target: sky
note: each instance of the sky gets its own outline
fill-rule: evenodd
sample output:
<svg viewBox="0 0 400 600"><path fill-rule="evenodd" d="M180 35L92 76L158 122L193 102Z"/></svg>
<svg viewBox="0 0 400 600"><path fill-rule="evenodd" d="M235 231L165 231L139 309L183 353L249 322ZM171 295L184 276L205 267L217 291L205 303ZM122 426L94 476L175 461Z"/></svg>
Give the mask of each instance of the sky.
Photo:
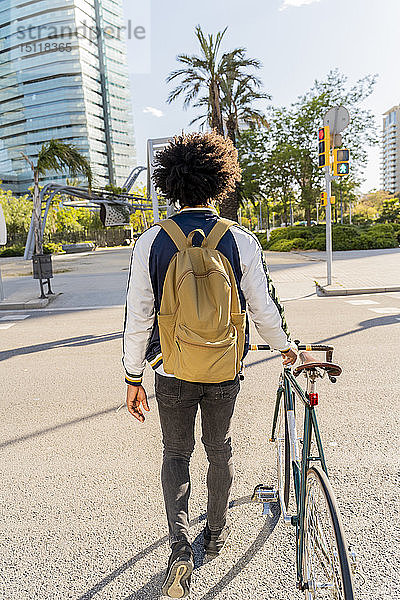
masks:
<svg viewBox="0 0 400 600"><path fill-rule="evenodd" d="M382 113L400 102L400 37L398 33L400 18L400 0L199 0L123 0L125 24L128 32L127 46L138 164L146 165L146 143L149 138L167 137L188 129L188 124L198 113L191 109L184 111L181 99L167 105L166 99L172 86L165 83L166 76L179 65L175 58L179 53L198 54L198 43L193 32L198 23L206 33L214 33L228 27L222 47L225 51L241 46L246 48L249 57L260 59L263 66L259 74L265 90L272 95L271 103L275 106L287 106L311 87L316 79L323 79L331 69L337 68L348 77L349 86L367 74L378 74L378 79L373 93L363 105L373 112L380 131L382 124ZM362 191L380 187L380 149L376 146L368 151L368 161Z"/></svg>

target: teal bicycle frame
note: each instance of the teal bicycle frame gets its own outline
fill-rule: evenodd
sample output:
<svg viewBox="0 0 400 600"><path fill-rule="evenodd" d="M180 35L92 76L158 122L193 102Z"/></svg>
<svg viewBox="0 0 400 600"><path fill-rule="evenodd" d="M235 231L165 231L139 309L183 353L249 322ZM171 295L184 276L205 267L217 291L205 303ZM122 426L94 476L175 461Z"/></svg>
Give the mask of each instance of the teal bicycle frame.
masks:
<svg viewBox="0 0 400 600"><path fill-rule="evenodd" d="M315 378L308 379L308 385L311 389L303 390L294 376L290 367L284 367L279 383L276 399L272 429L271 441L275 441L278 417L282 401L287 421L288 438L290 450L290 459L296 506L297 510L295 515L289 515L284 500L284 488L278 489L278 495L284 522L296 526L296 558L297 586L300 590L304 590L303 581L303 562L304 528L306 489L306 476L311 462L318 461L324 472L328 475L324 453L315 410L315 406L318 402L318 396L314 391ZM295 421L296 395L301 399L305 408L304 416L303 439L302 449L300 454ZM326 352L327 361L332 362L333 347L314 344L312 345L299 345L298 350L322 351ZM311 445L313 433L317 449L317 456L312 456L311 451ZM249 347L253 350L270 350L269 345L259 345ZM336 379L328 375L333 383Z"/></svg>

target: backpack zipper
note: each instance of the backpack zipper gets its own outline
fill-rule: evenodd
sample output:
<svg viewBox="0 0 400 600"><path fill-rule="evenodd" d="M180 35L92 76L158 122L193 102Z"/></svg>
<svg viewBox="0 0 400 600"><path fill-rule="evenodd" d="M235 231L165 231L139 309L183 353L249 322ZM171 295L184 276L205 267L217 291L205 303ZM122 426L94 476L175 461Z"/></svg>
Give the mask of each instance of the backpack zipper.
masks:
<svg viewBox="0 0 400 600"><path fill-rule="evenodd" d="M178 338L178 339L186 344L194 346L203 348L212 346L212 342L211 344L199 344L187 341L182 339L183 338ZM218 346L221 348L227 347L233 344L232 343L232 342L227 342ZM175 340L180 352L181 352L181 349L178 343L178 341L177 339ZM234 343L237 343L237 339L236 342Z"/></svg>

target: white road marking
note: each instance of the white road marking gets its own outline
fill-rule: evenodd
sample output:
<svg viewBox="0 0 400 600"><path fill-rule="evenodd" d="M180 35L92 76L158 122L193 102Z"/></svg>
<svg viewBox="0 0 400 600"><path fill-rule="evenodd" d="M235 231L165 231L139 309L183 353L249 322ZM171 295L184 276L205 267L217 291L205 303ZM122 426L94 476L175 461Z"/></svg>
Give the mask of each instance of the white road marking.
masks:
<svg viewBox="0 0 400 600"><path fill-rule="evenodd" d="M38 312L58 312L73 311L94 310L107 309L124 308L124 304L119 305L108 305L100 306L102 305L95 306L91 306L69 307L46 308L42 308L34 309L36 314Z"/></svg>
<svg viewBox="0 0 400 600"><path fill-rule="evenodd" d="M380 314L389 314L398 313L400 312L400 308L398 307L386 307L384 308L370 308L367 310Z"/></svg>
<svg viewBox="0 0 400 600"><path fill-rule="evenodd" d="M345 302L349 303L353 305L365 305L374 304L378 304L380 303L372 300L346 300Z"/></svg>
<svg viewBox="0 0 400 600"><path fill-rule="evenodd" d="M16 324L17 323L9 323L7 324L0 324L0 330L5 330L10 328Z"/></svg>
<svg viewBox="0 0 400 600"><path fill-rule="evenodd" d="M14 315L3 316L5 317L0 317L1 322L2 321L7 320L22 320L27 318L31 315L12 314Z"/></svg>

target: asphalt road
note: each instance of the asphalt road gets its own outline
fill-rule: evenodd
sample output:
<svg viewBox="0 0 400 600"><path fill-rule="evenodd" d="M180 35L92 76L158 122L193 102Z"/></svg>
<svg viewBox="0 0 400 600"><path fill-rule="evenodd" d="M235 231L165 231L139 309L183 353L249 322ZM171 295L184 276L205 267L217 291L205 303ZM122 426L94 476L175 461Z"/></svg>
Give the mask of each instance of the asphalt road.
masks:
<svg viewBox="0 0 400 600"><path fill-rule="evenodd" d="M168 555L166 528L159 477L161 455L160 431L153 393L153 373L147 370L145 380L152 409L143 425L135 421L123 406L125 389L121 364L121 334L123 310L120 306L68 311L57 299L50 310L0 314L1 441L0 535L0 598L10 600L88 600L92 598L116 600L157 599ZM356 579L358 600L392 600L400 597L398 565L400 559L399 496L399 372L400 294L376 295L326 299L313 296L285 302L287 318L294 337L306 342L326 341L335 345L335 360L343 366L343 374L334 386L324 379L320 385L319 420L332 481L340 506L348 540L358 555L361 570ZM255 484L275 482L275 453L268 443L275 391L281 360L271 353L251 353L247 360L246 378L238 400L233 429L236 469L230 514L233 530L226 553L206 563L201 550L201 532L205 519L205 487L206 459L199 438L192 464L191 530L196 556L191 598L201 600L243 598L262 600L293 600L303 597L295 591L294 530L282 523L276 510L272 519L261 516L261 506L248 503ZM125 291L127 252L113 263L114 277L102 276L97 267L89 268L85 276L88 281L103 277L91 299L102 298L101 305L111 306ZM73 303L80 307L85 293L81 281Z"/></svg>

